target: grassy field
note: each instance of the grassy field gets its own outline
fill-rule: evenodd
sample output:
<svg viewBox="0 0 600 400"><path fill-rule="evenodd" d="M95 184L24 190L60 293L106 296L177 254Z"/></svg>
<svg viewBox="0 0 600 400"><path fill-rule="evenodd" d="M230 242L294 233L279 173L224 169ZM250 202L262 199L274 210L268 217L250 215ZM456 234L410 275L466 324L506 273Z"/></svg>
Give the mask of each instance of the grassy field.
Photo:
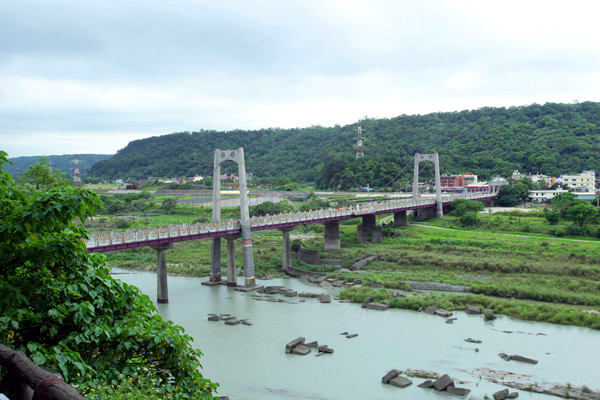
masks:
<svg viewBox="0 0 600 400"><path fill-rule="evenodd" d="M361 278L363 287L344 290L340 296L361 303L367 296L395 307L415 309L431 304L450 310L464 308L466 303L479 305L484 308L492 308L494 312L520 318L600 328L600 240L593 237L567 238L547 234L551 226L537 213L528 214L504 214L480 215L480 226L476 230L461 228L457 218L448 215L442 220L429 220L405 227L384 227L382 243L376 244L362 244L357 241L356 226L361 219L345 220L340 225L341 250L322 251L322 257L344 260L344 267L348 267L358 259L377 255L376 260L365 267L369 273L344 274L348 280ZM167 254L169 274L207 276L210 263L210 240L177 243ZM281 272L281 256L282 234L275 232L258 232L253 235L256 276L263 279L284 276ZM174 215L147 216L129 223L127 229L187 222L191 218L202 221L210 221L211 208L180 207ZM148 270L156 270L156 252L149 248L140 248L109 254L110 263L118 267ZM432 282L467 286L471 289L469 294L444 294L412 292L410 297L401 299L391 297L393 290L400 289L411 291L409 281ZM293 243L315 249L323 249L323 225L314 225L296 228L292 233ZM296 260L294 254L293 263L296 267L334 273L338 266L310 266ZM239 209L223 207L223 219L239 217ZM235 249L239 275L243 275L241 245ZM369 288L368 283L383 285L383 289ZM224 249L221 264L226 265ZM221 274L226 275L225 266Z"/></svg>

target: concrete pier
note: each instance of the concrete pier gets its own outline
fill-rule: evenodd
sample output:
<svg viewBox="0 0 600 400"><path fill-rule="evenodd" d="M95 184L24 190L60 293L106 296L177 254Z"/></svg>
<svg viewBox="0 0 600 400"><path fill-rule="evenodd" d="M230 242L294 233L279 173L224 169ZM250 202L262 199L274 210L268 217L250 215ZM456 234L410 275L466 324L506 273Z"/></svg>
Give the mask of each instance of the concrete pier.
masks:
<svg viewBox="0 0 600 400"><path fill-rule="evenodd" d="M211 249L211 258L210 275L209 280L212 282L217 282L221 281L221 238L213 238L213 241Z"/></svg>
<svg viewBox="0 0 600 400"><path fill-rule="evenodd" d="M168 244L164 244L152 246L152 247L157 253L157 303L168 303L168 277L166 263L166 251L172 248L172 246L169 242Z"/></svg>
<svg viewBox="0 0 600 400"><path fill-rule="evenodd" d="M291 229L281 229L283 237L282 240L282 271L286 273L289 272L289 268L291 267L291 246L290 233Z"/></svg>
<svg viewBox="0 0 600 400"><path fill-rule="evenodd" d="M236 266L235 245L235 241L236 237L227 237L227 286L237 286L237 271Z"/></svg>
<svg viewBox="0 0 600 400"><path fill-rule="evenodd" d="M376 225L376 215L364 215L362 218L362 224L357 226L357 238L359 242L364 243L380 243L382 238L382 228Z"/></svg>
<svg viewBox="0 0 600 400"><path fill-rule="evenodd" d="M340 249L340 240L339 221L335 221L333 222L329 222L324 224L325 228L324 233L324 249L329 250Z"/></svg>
<svg viewBox="0 0 600 400"><path fill-rule="evenodd" d="M408 225L407 220L407 212L405 211L399 211L394 213L394 226L406 226Z"/></svg>

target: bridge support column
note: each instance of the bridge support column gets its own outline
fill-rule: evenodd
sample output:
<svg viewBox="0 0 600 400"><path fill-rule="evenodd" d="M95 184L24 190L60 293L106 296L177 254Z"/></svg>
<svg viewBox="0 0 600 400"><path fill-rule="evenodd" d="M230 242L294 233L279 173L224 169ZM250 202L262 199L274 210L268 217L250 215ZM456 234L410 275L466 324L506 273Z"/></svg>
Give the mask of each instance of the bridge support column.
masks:
<svg viewBox="0 0 600 400"><path fill-rule="evenodd" d="M235 241L236 237L227 237L227 286L237 286L237 271L236 266L235 245Z"/></svg>
<svg viewBox="0 0 600 400"><path fill-rule="evenodd" d="M168 243L164 244L152 246L153 249L157 251L157 303L161 303L163 304L168 303L168 277L166 263L166 251L172 248L172 244Z"/></svg>
<svg viewBox="0 0 600 400"><path fill-rule="evenodd" d="M377 243L381 242L382 236L382 228L377 226L376 225L376 215L365 215L362 217L363 221L362 225L357 226L357 238L359 242L364 243ZM369 233L371 237L369 241Z"/></svg>
<svg viewBox="0 0 600 400"><path fill-rule="evenodd" d="M290 233L291 229L282 229L282 272L286 273L289 272L289 268L291 267L291 246Z"/></svg>
<svg viewBox="0 0 600 400"><path fill-rule="evenodd" d="M339 224L338 220L333 222L328 222L324 224L325 228L324 233L324 250L331 250L340 249L340 239Z"/></svg>
<svg viewBox="0 0 600 400"><path fill-rule="evenodd" d="M221 238L213 238L213 241L211 249L211 258L210 275L209 280L212 282L221 282Z"/></svg>
<svg viewBox="0 0 600 400"><path fill-rule="evenodd" d="M394 226L406 226L408 225L407 220L407 212L405 211L399 211L394 213Z"/></svg>

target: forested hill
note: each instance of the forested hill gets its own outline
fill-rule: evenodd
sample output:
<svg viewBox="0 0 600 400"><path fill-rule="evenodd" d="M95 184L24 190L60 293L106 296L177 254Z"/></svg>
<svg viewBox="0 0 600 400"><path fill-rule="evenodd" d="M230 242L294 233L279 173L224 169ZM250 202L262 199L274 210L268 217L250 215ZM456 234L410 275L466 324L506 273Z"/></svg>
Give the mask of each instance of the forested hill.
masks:
<svg viewBox="0 0 600 400"><path fill-rule="evenodd" d="M243 146L247 155L247 171L263 177L288 177L293 181L315 182L322 188L349 188L369 184L373 187L380 187L389 181L409 163L415 152L425 153L440 152L442 173L473 173L485 179L497 175L508 176L516 169L527 172L537 172L553 176L585 170L600 171L600 103L585 102L577 104L550 103L508 108L483 108L471 111L436 113L424 115L404 115L388 119L367 119L362 122L364 142L364 159L355 160L357 125L287 129L239 130L225 132L207 131L177 133L133 141L111 158L94 164L91 174L95 176L133 178L152 176L181 176L205 157L213 148L231 149ZM208 158L198 173L207 175L212 169L212 159ZM405 180L411 179L413 169L411 164L401 176ZM432 173L433 168L425 168L424 174Z"/></svg>
<svg viewBox="0 0 600 400"><path fill-rule="evenodd" d="M13 164L12 166L8 164L5 167L6 171L15 179L22 173L24 173L31 165L40 161L42 156L20 156L10 158L10 160ZM51 162L52 168L59 170L69 175L73 173L71 161L75 159L75 155L52 155L46 156L47 161ZM76 157L81 160L80 167L80 171L83 175L89 172L89 171L96 162L110 158L113 155L107 154L81 154Z"/></svg>

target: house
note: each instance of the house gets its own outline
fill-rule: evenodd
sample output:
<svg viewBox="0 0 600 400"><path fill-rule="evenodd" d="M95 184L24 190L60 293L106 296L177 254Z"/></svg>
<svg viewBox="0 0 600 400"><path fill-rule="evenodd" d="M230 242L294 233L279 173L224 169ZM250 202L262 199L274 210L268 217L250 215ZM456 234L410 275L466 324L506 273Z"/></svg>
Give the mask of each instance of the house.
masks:
<svg viewBox="0 0 600 400"><path fill-rule="evenodd" d="M582 173L575 175L561 175L559 179L563 185L567 185L569 188L584 187L588 190L585 190L590 193L596 193L595 171L583 171Z"/></svg>

